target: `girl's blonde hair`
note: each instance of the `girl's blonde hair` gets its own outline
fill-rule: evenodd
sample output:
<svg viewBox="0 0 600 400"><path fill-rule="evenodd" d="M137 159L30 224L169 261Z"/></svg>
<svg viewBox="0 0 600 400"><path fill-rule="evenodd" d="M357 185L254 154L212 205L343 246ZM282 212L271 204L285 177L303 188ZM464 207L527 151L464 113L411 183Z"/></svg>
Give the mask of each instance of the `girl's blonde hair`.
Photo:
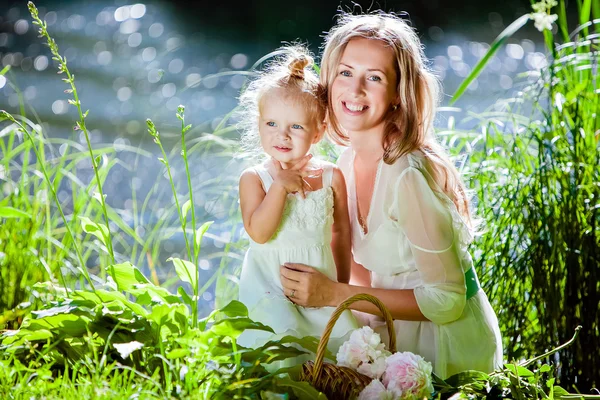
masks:
<svg viewBox="0 0 600 400"><path fill-rule="evenodd" d="M471 224L468 196L460 175L443 148L434 137L433 124L436 108L439 102L440 83L427 67L422 45L415 31L403 20L392 14L378 12L373 14L361 15L341 14L336 26L332 28L326 36L321 66L321 82L326 88L330 88L338 73L338 66L346 46L352 39L363 38L382 41L393 50L396 61L397 91L399 102L395 108L390 108L387 115L384 137L384 162L392 164L403 155L419 149L430 162L433 178L439 186L453 201L461 215ZM332 111L327 113L328 135L335 143L345 146L349 146L349 137L344 132ZM331 95L328 95L329 110L333 110Z"/></svg>
<svg viewBox="0 0 600 400"><path fill-rule="evenodd" d="M252 155L257 155L262 153L259 134L259 124L261 101L268 92L274 89L284 89L284 95L293 101L298 102L307 109L316 127L325 123L327 103L324 87L319 83L319 76L313 71L314 60L307 48L298 44L278 48L279 55L274 58L263 71L259 72L256 78L250 82L239 98L239 106L237 114L238 128L241 132L241 145L243 151Z"/></svg>

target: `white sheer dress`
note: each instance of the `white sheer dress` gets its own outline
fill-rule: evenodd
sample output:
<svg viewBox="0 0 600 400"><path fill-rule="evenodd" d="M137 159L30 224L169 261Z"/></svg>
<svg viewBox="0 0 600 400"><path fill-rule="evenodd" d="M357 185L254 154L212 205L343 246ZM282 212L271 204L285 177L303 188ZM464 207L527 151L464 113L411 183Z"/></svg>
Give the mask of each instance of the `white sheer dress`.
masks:
<svg viewBox="0 0 600 400"><path fill-rule="evenodd" d="M339 158L338 163L345 176L348 189L349 207L352 229L352 247L354 260L371 272L371 287L394 289L413 289L420 310L429 321L395 321L398 350L419 354L432 363L436 374L443 378L468 369L489 372L502 364L502 344L497 319L485 293L480 289L467 248L472 238L471 233L450 198L444 194L432 178L424 155L418 151L403 156L391 165L379 162L370 209L367 218L367 233L364 232L358 221L354 172L354 153L348 148ZM380 317L370 316L370 325L388 341L384 323Z"/></svg>

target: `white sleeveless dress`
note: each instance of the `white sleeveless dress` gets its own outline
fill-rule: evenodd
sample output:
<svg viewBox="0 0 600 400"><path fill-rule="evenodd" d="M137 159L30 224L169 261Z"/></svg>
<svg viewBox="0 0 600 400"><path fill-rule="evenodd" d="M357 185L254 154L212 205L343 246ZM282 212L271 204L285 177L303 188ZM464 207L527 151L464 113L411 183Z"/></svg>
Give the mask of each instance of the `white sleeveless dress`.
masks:
<svg viewBox="0 0 600 400"><path fill-rule="evenodd" d="M275 335L265 331L247 330L238 339L238 343L246 347L258 347L270 340L287 335L298 337L311 336L320 337L324 330L334 309L333 307L307 308L295 305L284 295L280 277L280 266L287 262L301 263L315 267L331 279L337 281L337 272L330 244L332 237L334 194L331 184L333 175L333 164L323 163L323 188L306 193L306 199L302 199L299 194L288 194L281 222L276 232L268 242L260 244L250 240L250 245L244 259L239 286L239 300L249 308L249 317L273 328ZM339 318L332 332L328 347L335 355L341 342L341 338L345 338L350 331L359 327L351 311L346 311ZM274 181L264 165L258 165L255 169L262 182L265 193Z"/></svg>
<svg viewBox="0 0 600 400"><path fill-rule="evenodd" d="M339 157L338 164L344 175L348 189L349 208L352 230L352 249L354 260L371 272L371 287L391 289L413 289L419 309L429 321L414 321L394 320L398 351L410 351L420 355L432 363L436 374L444 378L468 369L490 372L503 364L502 343L497 319L485 293L480 289L468 249L472 235L450 198L438 187L431 174L427 159L419 152L407 153L390 166L380 161L376 177L365 233L358 222L354 170L354 152L349 148ZM369 316L370 325L388 341L384 322L379 317Z"/></svg>

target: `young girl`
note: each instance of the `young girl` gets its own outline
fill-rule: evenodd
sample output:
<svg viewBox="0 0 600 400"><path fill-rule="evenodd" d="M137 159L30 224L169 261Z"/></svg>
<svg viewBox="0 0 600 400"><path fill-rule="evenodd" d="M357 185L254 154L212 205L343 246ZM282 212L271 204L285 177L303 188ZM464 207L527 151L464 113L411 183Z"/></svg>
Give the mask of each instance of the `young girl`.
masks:
<svg viewBox="0 0 600 400"><path fill-rule="evenodd" d="M328 132L338 144L350 146L337 161L347 181L352 232L352 285L333 281L306 265L293 264L281 269L284 291L295 291L293 301L303 306L335 306L353 294L367 292L377 297L387 306L395 320L398 350L418 353L433 364L435 373L444 378L467 369L489 372L502 364L502 346L497 318L478 282L467 247L472 238L468 198L459 174L435 139L432 127L439 87L438 81L428 70L420 41L411 27L401 19L387 14L344 16L327 36L321 67L321 80L328 90ZM354 309L375 315L370 324L384 336L385 330L377 309L367 303L355 303Z"/></svg>
<svg viewBox="0 0 600 400"><path fill-rule="evenodd" d="M321 272L333 281L348 282L350 275L350 232L345 183L342 173L335 165L314 159L308 153L312 145L322 138L325 128L326 103L316 75L311 69L312 59L306 50L298 46L283 48L287 56L280 58L248 86L240 98L242 137L244 148L261 152L268 157L266 161L244 171L239 182L240 203L244 226L251 240L243 264L239 287L239 299L249 308L249 317L273 328L275 335L259 330L248 330L238 338L238 343L247 347L259 346L270 340L287 335L299 337L321 335L333 311L333 307L305 308L294 305L295 291L283 292L278 268L285 262L290 261L318 265ZM336 340L358 326L348 310L338 321L332 334L330 350L336 351Z"/></svg>

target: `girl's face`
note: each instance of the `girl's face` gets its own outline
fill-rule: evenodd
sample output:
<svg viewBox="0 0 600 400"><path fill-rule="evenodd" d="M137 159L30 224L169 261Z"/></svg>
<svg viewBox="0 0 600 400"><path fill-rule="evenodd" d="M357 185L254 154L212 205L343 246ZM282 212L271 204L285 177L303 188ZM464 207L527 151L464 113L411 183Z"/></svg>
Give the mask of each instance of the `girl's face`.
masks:
<svg viewBox="0 0 600 400"><path fill-rule="evenodd" d="M324 129L324 125L319 126L303 104L286 95L284 89L279 88L271 90L264 95L260 103L259 132L262 147L268 155L281 162L284 169L292 166L308 153L312 144L318 141Z"/></svg>
<svg viewBox="0 0 600 400"><path fill-rule="evenodd" d="M331 92L332 110L340 125L348 132L356 132L367 131L384 126L385 116L392 106L397 103L397 88L398 82L395 70L396 60L393 50L381 41L363 38L356 38L349 42L344 50L337 69L337 75L331 86Z"/></svg>

